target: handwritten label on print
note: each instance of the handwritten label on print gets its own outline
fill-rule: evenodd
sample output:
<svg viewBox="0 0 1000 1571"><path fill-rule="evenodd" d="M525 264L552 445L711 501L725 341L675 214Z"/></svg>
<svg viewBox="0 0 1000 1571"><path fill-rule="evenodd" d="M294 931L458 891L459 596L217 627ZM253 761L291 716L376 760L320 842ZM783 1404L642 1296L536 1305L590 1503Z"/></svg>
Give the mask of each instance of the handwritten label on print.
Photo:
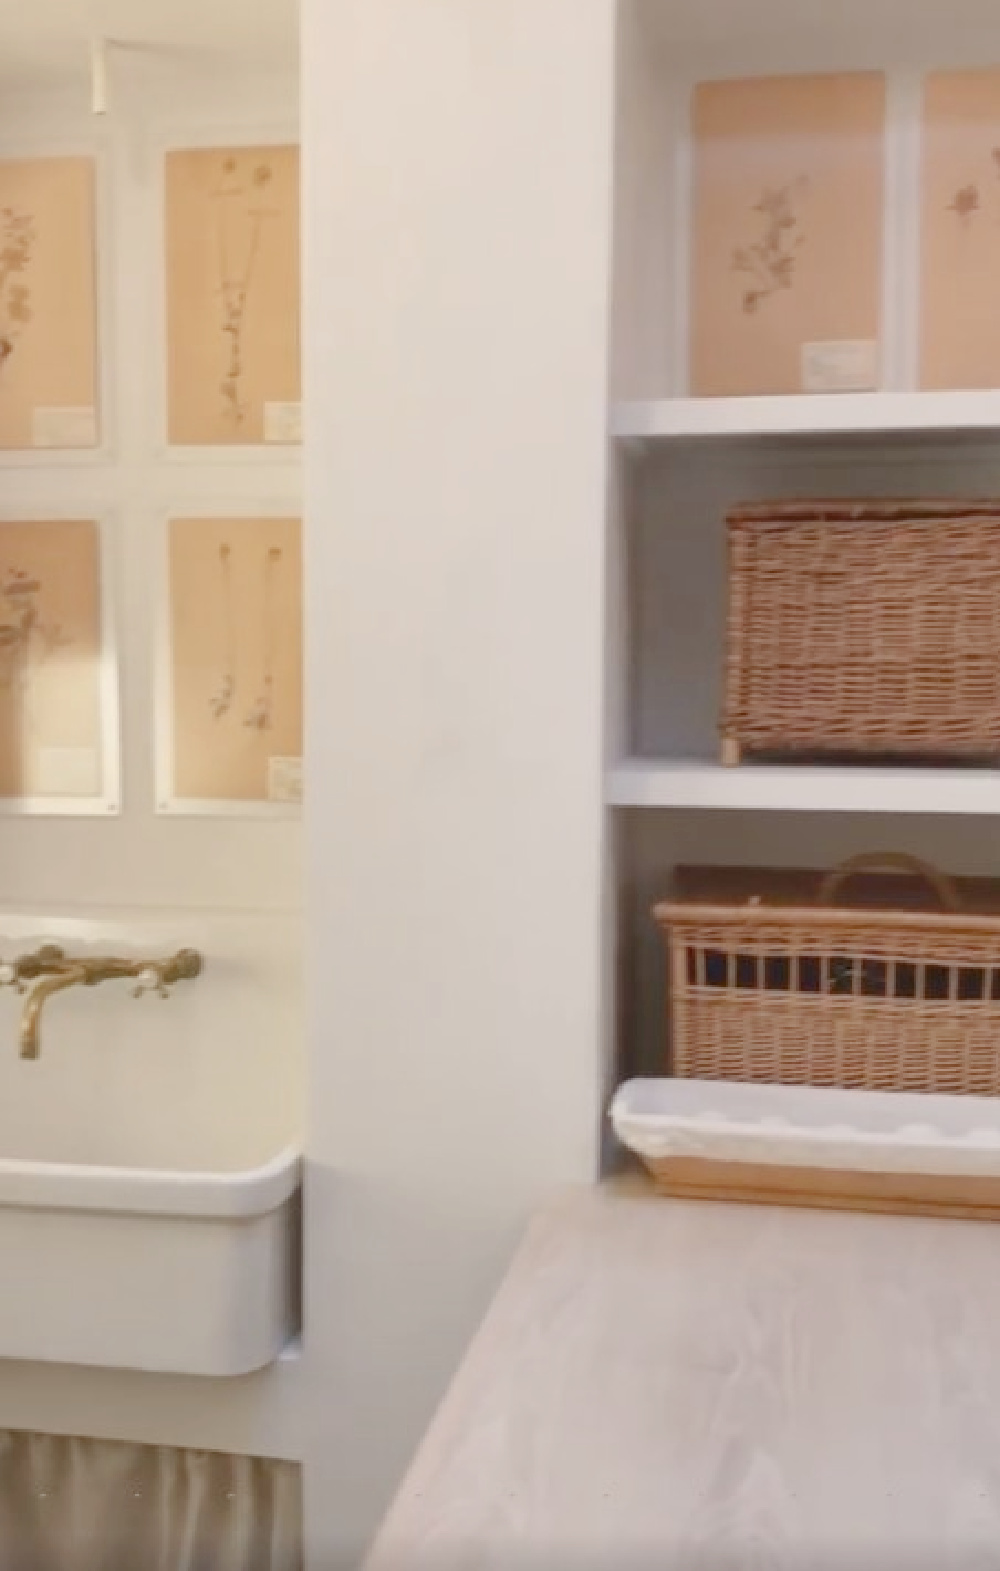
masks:
<svg viewBox="0 0 1000 1571"><path fill-rule="evenodd" d="M41 796L63 796L75 798L92 797L100 794L101 784L100 757L95 749L84 747L62 747L53 746L39 748L33 794Z"/></svg>
<svg viewBox="0 0 1000 1571"><path fill-rule="evenodd" d="M97 425L96 412L93 407L81 406L77 407L36 407L33 412L32 425L33 446L37 448L54 449L79 449L97 446Z"/></svg>
<svg viewBox="0 0 1000 1571"><path fill-rule="evenodd" d="M300 804L302 800L302 757L272 757L268 760L268 799L274 802Z"/></svg>
<svg viewBox="0 0 1000 1571"><path fill-rule="evenodd" d="M270 401L264 403L264 441L269 444L300 444L302 440L302 420L301 401L276 402Z"/></svg>
<svg viewBox="0 0 1000 1571"><path fill-rule="evenodd" d="M807 343L802 346L802 390L808 393L870 391L877 389L879 382L879 359L877 342L872 340Z"/></svg>

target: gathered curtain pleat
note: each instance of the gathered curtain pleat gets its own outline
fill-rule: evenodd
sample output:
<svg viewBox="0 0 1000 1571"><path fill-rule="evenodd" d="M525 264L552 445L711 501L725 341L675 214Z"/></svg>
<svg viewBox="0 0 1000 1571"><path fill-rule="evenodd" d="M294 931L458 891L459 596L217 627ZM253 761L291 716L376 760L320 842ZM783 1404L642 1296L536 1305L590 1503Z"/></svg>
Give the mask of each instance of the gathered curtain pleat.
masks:
<svg viewBox="0 0 1000 1571"><path fill-rule="evenodd" d="M302 1571L300 1468L294 1463L209 1452L0 1430L0 1571Z"/></svg>

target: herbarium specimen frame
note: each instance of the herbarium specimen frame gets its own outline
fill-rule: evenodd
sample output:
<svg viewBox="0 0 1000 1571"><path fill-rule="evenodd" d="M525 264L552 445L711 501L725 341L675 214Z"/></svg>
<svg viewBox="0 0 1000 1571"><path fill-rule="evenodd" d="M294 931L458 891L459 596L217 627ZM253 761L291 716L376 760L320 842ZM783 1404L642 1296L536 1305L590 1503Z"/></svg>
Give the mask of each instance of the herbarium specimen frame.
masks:
<svg viewBox="0 0 1000 1571"><path fill-rule="evenodd" d="M777 394L816 390L810 367L828 351L849 346L853 366L864 365L870 388L878 385L882 276L884 159L886 103L885 78L879 72L773 77L706 82L696 85L691 100L690 328L689 391L695 395Z"/></svg>
<svg viewBox="0 0 1000 1571"><path fill-rule="evenodd" d="M295 145L173 149L166 152L164 173L167 367L167 438L177 446L247 445L298 440L298 412L301 395L300 346L299 157Z"/></svg>
<svg viewBox="0 0 1000 1571"><path fill-rule="evenodd" d="M920 197L919 386L925 389L1000 388L1000 321L995 302L996 281L1000 273L1000 67L929 73L923 81L920 136Z"/></svg>
<svg viewBox="0 0 1000 1571"><path fill-rule="evenodd" d="M287 810L300 801L302 736L302 580L300 519L293 517L173 517L166 521L166 589L162 643L161 712L158 733L158 806L161 811Z"/></svg>
<svg viewBox="0 0 1000 1571"><path fill-rule="evenodd" d="M91 813L117 811L119 788L117 673L108 567L111 550L100 520L75 518L0 519L0 810L8 812Z"/></svg>
<svg viewBox="0 0 1000 1571"><path fill-rule="evenodd" d="M96 163L91 157L73 155L0 159L0 449L17 451L38 448L92 448L98 446L98 348L95 216Z"/></svg>

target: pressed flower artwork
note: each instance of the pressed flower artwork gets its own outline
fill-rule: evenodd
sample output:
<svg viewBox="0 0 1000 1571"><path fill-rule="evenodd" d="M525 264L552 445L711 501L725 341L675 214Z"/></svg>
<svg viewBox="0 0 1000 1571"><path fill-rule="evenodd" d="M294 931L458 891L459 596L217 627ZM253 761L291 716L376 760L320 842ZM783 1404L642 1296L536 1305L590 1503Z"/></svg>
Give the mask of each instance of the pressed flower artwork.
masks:
<svg viewBox="0 0 1000 1571"><path fill-rule="evenodd" d="M991 388L1000 386L1000 318L996 306L996 281L1000 273L1000 67L971 71L931 73L924 82L921 124L921 226L919 340L919 382L927 389Z"/></svg>
<svg viewBox="0 0 1000 1571"><path fill-rule="evenodd" d="M25 277L29 272L37 240L37 231L32 213L7 206L0 210L0 373L12 356L25 328L32 321L31 288Z"/></svg>
<svg viewBox="0 0 1000 1571"><path fill-rule="evenodd" d="M776 290L792 288L796 280L797 253L804 240L801 215L808 196L808 180L804 176L777 188L764 190L752 210L759 217L759 231L753 239L733 247L733 270L742 275L742 311L753 314Z"/></svg>
<svg viewBox="0 0 1000 1571"><path fill-rule="evenodd" d="M169 584L171 777L167 795L180 800L255 801L290 799L275 788L293 764L299 770L302 750L301 548L298 518L176 518L169 523Z"/></svg>
<svg viewBox="0 0 1000 1571"><path fill-rule="evenodd" d="M171 443L183 445L246 444L288 440L288 410L297 409L300 395L299 290L299 164L297 147L186 150L166 155L166 245L168 360L168 435Z"/></svg>
<svg viewBox="0 0 1000 1571"><path fill-rule="evenodd" d="M693 191L690 272L690 389L693 394L722 395L798 392L809 387L808 356L814 350L865 347L864 362L872 367L872 386L877 376L881 277L885 85L881 74L865 73L734 80L699 84L692 101Z"/></svg>
<svg viewBox="0 0 1000 1571"><path fill-rule="evenodd" d="M0 160L0 449L94 446L98 440L97 403L94 196L93 161L78 157Z"/></svg>
<svg viewBox="0 0 1000 1571"><path fill-rule="evenodd" d="M99 526L91 520L0 521L0 797L97 796L102 791L103 723L101 689L102 634Z"/></svg>

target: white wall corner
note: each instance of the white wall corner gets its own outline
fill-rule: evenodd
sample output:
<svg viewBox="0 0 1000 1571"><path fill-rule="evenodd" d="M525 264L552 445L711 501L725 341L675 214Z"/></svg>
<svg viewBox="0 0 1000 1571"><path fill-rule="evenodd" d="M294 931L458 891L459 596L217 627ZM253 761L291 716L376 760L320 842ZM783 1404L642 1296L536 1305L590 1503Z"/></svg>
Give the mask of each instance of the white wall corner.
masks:
<svg viewBox="0 0 1000 1571"><path fill-rule="evenodd" d="M457 0L416 7L408 0L306 0L304 15L306 542L311 976L309 1173L306 1200L306 1363L319 1400L306 1465L307 1538L317 1562L369 1535L498 1278L527 1212L554 1187L596 1176L602 1073L603 724L614 0Z"/></svg>

